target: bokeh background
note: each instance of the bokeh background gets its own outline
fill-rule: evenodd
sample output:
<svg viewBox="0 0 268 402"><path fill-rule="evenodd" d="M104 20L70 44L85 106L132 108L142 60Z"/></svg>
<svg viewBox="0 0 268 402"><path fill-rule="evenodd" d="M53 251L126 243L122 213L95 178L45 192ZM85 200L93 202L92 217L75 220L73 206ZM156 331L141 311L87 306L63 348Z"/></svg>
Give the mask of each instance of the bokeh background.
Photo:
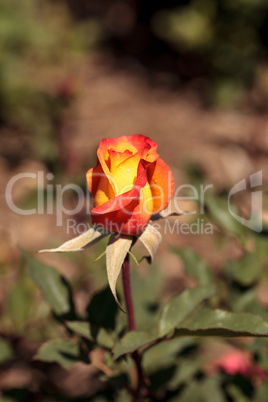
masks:
<svg viewBox="0 0 268 402"><path fill-rule="evenodd" d="M235 304L228 305L229 292L237 291L237 298L249 290L254 291L254 308L245 302L243 309L264 315L268 304L267 289L268 279L265 228L258 239L249 239L242 247L240 233L221 208L231 187L254 172L263 170L263 213L264 227L268 221L267 161L268 149L268 5L266 0L158 0L150 3L139 0L63 0L55 2L47 0L0 0L0 180L1 186L0 209L0 398L4 401L50 401L89 398L104 387L96 377L97 369L92 365L77 365L67 372L55 364L42 364L32 359L41 343L62 333L38 290L30 278L19 246L33 253L40 249L55 246L76 235L66 230L68 216L64 215L62 226L57 226L55 205L51 214L17 215L9 209L5 194L7 183L18 173L46 173L43 185L31 178L20 179L13 189L13 201L22 209L36 208L40 191L47 195L47 185L75 183L86 192L85 172L96 164L96 150L101 138L141 133L147 135L159 144L159 154L173 169L176 186L188 183L195 185L214 184L206 217L214 226L214 236L168 234L162 243L154 267L150 268L143 262L138 274L149 283L148 275L158 272L161 298L164 302L188 286L195 286L193 279L185 273L184 259L170 251L169 244L180 249L190 249L206 261L223 286L223 306L236 310ZM106 285L105 262L92 262L103 250L104 244L77 256L42 256L37 258L54 266L72 282L78 311L83 312L95 291ZM225 278L227 264L239 262L249 252L254 255L249 263L250 278L245 284L243 274L234 279L230 271ZM248 219L250 212L250 194L245 190L236 201L239 213ZM64 195L64 207L71 209L77 204L77 193L67 190ZM85 207L75 217L77 223L90 222L87 212ZM214 344L213 357L218 356L227 344ZM191 201L181 201L182 209L191 210L197 206ZM264 340L257 353L267 359L267 347ZM46 177L47 172L54 174L52 179Z"/></svg>

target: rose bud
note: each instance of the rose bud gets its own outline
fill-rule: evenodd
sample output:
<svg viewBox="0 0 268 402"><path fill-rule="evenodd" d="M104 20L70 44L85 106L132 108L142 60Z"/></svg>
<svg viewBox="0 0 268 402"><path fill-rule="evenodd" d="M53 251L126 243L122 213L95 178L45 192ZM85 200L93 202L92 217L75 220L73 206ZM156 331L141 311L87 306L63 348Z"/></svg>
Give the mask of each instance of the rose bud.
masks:
<svg viewBox="0 0 268 402"><path fill-rule="evenodd" d="M153 214L158 213L166 208L174 192L174 181L172 173L167 164L161 159L157 153L157 144L149 138L140 134L136 134L129 136L124 136L117 138L110 138L102 140L97 152L98 160L97 167L90 169L87 173L87 180L89 189L94 198L94 207L91 211L92 224L102 227L111 232L115 232L127 235L138 235L145 227Z"/></svg>

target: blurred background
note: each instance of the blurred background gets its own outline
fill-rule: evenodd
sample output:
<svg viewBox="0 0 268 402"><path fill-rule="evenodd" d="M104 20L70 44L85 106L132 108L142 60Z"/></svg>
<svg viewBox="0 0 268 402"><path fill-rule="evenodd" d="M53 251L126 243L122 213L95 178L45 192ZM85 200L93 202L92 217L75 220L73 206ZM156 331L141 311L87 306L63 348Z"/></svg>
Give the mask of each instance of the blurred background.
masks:
<svg viewBox="0 0 268 402"><path fill-rule="evenodd" d="M226 202L229 188L258 170L263 170L263 220L268 223L267 201L268 109L268 4L266 0L157 0L151 3L138 0L60 0L56 2L45 0L0 0L0 180L2 191L0 197L0 365L0 400L5 402L24 401L49 401L88 398L102 388L93 367L77 367L67 372L53 364L42 365L32 360L41 342L58 336L60 331L40 293L29 277L26 263L21 256L19 245L34 254L38 249L53 247L77 234L66 230L68 215L64 214L62 225L57 227L55 202L51 211L42 214L20 215L13 212L6 203L5 188L14 175L27 172L28 176L17 181L12 190L12 199L19 208L29 210L37 207L39 194L48 195L48 186L77 184L86 192L85 172L96 164L96 150L101 138L142 133L157 142L160 155L173 169L176 186L187 183L195 185L213 184L206 216L214 225L214 235L167 235L159 251L156 266L162 279L161 297L164 301L195 282L185 273L185 261L170 251L169 244L179 248L189 248L202 257L223 282L223 306L236 310L235 304L228 306L227 299L234 280L237 297L247 290L254 290L254 305L244 304L245 311L255 310L264 315L268 302L266 291L268 282L266 240L267 231L241 245L239 239L244 236L224 213L220 216L222 202ZM77 256L43 256L37 258L54 266L72 282L78 311L82 312L95 291L106 285L105 262L91 263L103 250L104 244ZM253 253L255 263L261 260L261 270L249 263L250 279L243 284L243 275L225 278L226 264L238 262L248 252ZM245 191L237 199L236 206L242 216L248 218L250 213L250 194ZM72 210L77 204L77 194L70 190L64 193L63 201L65 209ZM85 206L75 217L77 223L90 222ZM184 201L181 209L194 209L196 204ZM143 261L141 270L145 276L151 269ZM37 172L44 172L44 182L37 181ZM261 355L267 353L265 341L260 347ZM93 384L89 393L88 387L88 380Z"/></svg>

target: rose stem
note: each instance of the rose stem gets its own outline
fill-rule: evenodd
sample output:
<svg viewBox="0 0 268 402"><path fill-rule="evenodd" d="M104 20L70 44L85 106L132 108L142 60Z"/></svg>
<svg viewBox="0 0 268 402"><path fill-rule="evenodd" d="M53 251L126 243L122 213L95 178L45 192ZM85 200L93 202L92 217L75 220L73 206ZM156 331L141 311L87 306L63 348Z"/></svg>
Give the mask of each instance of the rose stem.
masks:
<svg viewBox="0 0 268 402"><path fill-rule="evenodd" d="M129 254L127 254L124 261L122 269L123 283L125 300L126 304L128 319L128 323L129 331L135 331L136 327L134 309L131 289L130 278L130 273ZM131 355L136 365L137 372L138 376L138 382L137 389L135 395L135 401L138 401L141 394L143 385L148 382L143 372L141 364L141 358L137 351L134 351Z"/></svg>
<svg viewBox="0 0 268 402"><path fill-rule="evenodd" d="M123 277L123 281L124 293L127 311L128 319L128 323L129 331L135 331L136 329L135 318L133 302L131 289L130 278L130 269L129 258L129 254L126 255L123 265L123 271L122 273Z"/></svg>

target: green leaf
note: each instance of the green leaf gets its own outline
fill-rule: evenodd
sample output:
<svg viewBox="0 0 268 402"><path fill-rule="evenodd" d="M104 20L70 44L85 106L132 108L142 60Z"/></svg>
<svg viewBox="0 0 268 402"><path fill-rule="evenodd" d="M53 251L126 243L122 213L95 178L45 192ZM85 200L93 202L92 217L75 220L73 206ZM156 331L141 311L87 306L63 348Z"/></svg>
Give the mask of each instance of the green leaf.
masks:
<svg viewBox="0 0 268 402"><path fill-rule="evenodd" d="M200 286L214 286L215 283L213 275L207 263L196 253L192 250L188 249L179 249L173 246L171 249L173 253L177 254L182 260L184 264L184 268L186 273L193 277L197 281Z"/></svg>
<svg viewBox="0 0 268 402"><path fill-rule="evenodd" d="M183 384L188 384L192 381L194 376L203 369L203 362L197 357L193 358L193 354L190 358L181 358L177 361L176 370L174 373L173 377L169 383L168 385L168 389L172 390L176 390L177 389Z"/></svg>
<svg viewBox="0 0 268 402"><path fill-rule="evenodd" d="M222 385L219 376L215 376L211 377L208 377L204 379L200 385L200 389L205 398L205 402L226 402L226 400L223 394Z"/></svg>
<svg viewBox="0 0 268 402"><path fill-rule="evenodd" d="M115 328L115 321L118 310L117 306L111 293L109 286L106 287L98 292L99 293L94 294L87 308L88 317L88 321L97 325L97 326L112 330L116 329Z"/></svg>
<svg viewBox="0 0 268 402"><path fill-rule="evenodd" d="M218 376L213 377L205 377L205 379L201 381L200 380L192 379L192 381L188 380L186 385L179 399L180 402L194 402L198 401L203 402L226 402L221 383Z"/></svg>
<svg viewBox="0 0 268 402"><path fill-rule="evenodd" d="M163 341L157 344L152 346L144 352L143 359L143 365L147 372L163 367L167 366L171 364L175 364L180 353L187 348L195 346L197 341L193 338L189 337L183 338L176 338L169 340Z"/></svg>
<svg viewBox="0 0 268 402"><path fill-rule="evenodd" d="M101 376L101 380L117 390L120 390L124 389L129 386L129 379L126 373L119 373L121 374L116 374L112 376L109 376L105 375ZM124 398L124 402L126 399L127 398Z"/></svg>
<svg viewBox="0 0 268 402"><path fill-rule="evenodd" d="M31 296L28 290L23 285L23 283L18 283L11 287L8 295L7 304L7 313L10 318L18 331L22 331L29 317L30 310L32 305L32 301Z"/></svg>
<svg viewBox="0 0 268 402"><path fill-rule="evenodd" d="M34 359L46 362L55 362L62 366L62 367L67 369L73 366L77 362L82 362L80 361L89 362L81 352L80 345L70 340L62 339L58 339L47 342L41 346L34 358Z"/></svg>
<svg viewBox="0 0 268 402"><path fill-rule="evenodd" d="M252 284L257 281L263 269L263 265L259 257L256 253L247 253L238 261L233 261L229 263L228 270L233 279L245 286L248 286Z"/></svg>
<svg viewBox="0 0 268 402"><path fill-rule="evenodd" d="M185 324L178 325L175 336L184 336L188 335L195 336L232 336L230 337L243 336L268 336L268 322L259 316L248 313L233 313L217 309L218 310L211 310L208 308L204 308L195 315Z"/></svg>
<svg viewBox="0 0 268 402"><path fill-rule="evenodd" d="M143 244L149 253L150 257L150 261L151 263L157 250L162 240L162 238L161 234L153 225L149 224L148 224L143 232L140 234L139 239Z"/></svg>
<svg viewBox="0 0 268 402"><path fill-rule="evenodd" d="M4 362L12 357L14 353L13 354L13 350L9 342L5 340L0 338L0 364Z"/></svg>
<svg viewBox="0 0 268 402"><path fill-rule="evenodd" d="M172 299L162 312L159 323L159 336L161 337L166 335L174 329L179 326L188 319L191 314L201 305L199 304L213 295L214 291L212 288L205 288L200 288L188 289L183 292L179 295Z"/></svg>
<svg viewBox="0 0 268 402"><path fill-rule="evenodd" d="M106 251L106 266L108 278L109 285L113 295L120 309L124 311L117 297L116 292L116 283L124 261L127 254L130 249L131 245L132 245L133 237L115 234L112 234L109 240Z"/></svg>
<svg viewBox="0 0 268 402"><path fill-rule="evenodd" d="M94 244L109 234L109 233L104 231L103 228L97 227L92 227L87 231L76 237L64 243L60 246L57 248L40 250L39 253L48 252L68 252L81 251L90 246Z"/></svg>
<svg viewBox="0 0 268 402"><path fill-rule="evenodd" d="M160 368L149 375L150 387L151 388L155 391L160 389L164 389L163 390L167 388L167 384L171 381L176 371L176 365L174 364L167 367Z"/></svg>
<svg viewBox="0 0 268 402"><path fill-rule="evenodd" d="M230 295L229 301L230 309L234 312L248 312L256 314L260 314L256 311L254 311L255 308L260 309L261 307L257 301L256 297L256 289L254 288L250 288L249 290L241 292L239 288L236 292L234 289Z"/></svg>
<svg viewBox="0 0 268 402"><path fill-rule="evenodd" d="M55 269L31 258L25 251L23 253L27 260L29 265L29 271L32 278L36 285L40 287L44 298L49 304L55 313L58 315L70 314L73 313L73 306L71 296L71 291L69 286L65 278Z"/></svg>
<svg viewBox="0 0 268 402"><path fill-rule="evenodd" d="M267 381L256 388L256 394L254 398L254 402L264 402L267 397L268 393L268 383Z"/></svg>
<svg viewBox="0 0 268 402"><path fill-rule="evenodd" d="M252 399L247 398L247 397L242 390L235 385L236 384L230 383L232 384L228 384L226 388L228 393L231 397L233 402L250 402Z"/></svg>
<svg viewBox="0 0 268 402"><path fill-rule="evenodd" d="M206 196L206 205L208 209L210 218L220 227L225 231L232 233L239 237L242 242L244 239L244 228L241 223L235 220L228 209L227 196L225 200L221 198L213 196Z"/></svg>
<svg viewBox="0 0 268 402"><path fill-rule="evenodd" d="M85 338L91 341L96 343L101 346L111 349L113 347L114 343L113 339L109 333L103 328L98 327L97 325L91 324L87 322L76 321L72 321L68 322L67 320L66 324L70 329Z"/></svg>
<svg viewBox="0 0 268 402"><path fill-rule="evenodd" d="M114 359L116 359L121 356L125 354L130 353L134 351L143 346L147 345L157 339L157 336L153 336L148 334L148 333L140 331L130 331L117 343L115 345L113 349Z"/></svg>
<svg viewBox="0 0 268 402"><path fill-rule="evenodd" d="M206 402L206 400L200 391L200 385L199 381L195 380L194 380L190 382L187 387L184 388L182 393L180 396L179 401L182 402Z"/></svg>
<svg viewBox="0 0 268 402"><path fill-rule="evenodd" d="M146 276L141 274L139 270L132 270L131 275L131 284L133 291L133 300L135 308L136 324L136 328L146 331L153 327L157 320L159 315L160 309L160 304L159 291L161 284L161 279L159 275L158 271L156 267L148 272Z"/></svg>

